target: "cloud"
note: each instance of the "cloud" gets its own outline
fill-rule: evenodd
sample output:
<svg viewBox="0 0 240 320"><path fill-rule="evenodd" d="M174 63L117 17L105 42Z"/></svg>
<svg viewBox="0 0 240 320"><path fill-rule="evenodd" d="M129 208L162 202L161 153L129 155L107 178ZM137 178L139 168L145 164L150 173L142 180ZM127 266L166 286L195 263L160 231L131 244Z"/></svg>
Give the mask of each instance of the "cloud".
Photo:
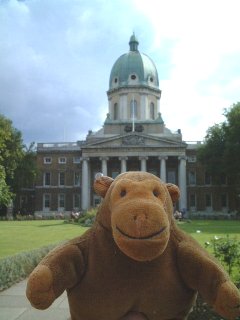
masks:
<svg viewBox="0 0 240 320"><path fill-rule="evenodd" d="M162 56L161 51L166 49L166 44L170 45L167 62L167 68L162 77L160 72L160 84L162 91L161 107L163 117L167 126L171 128L182 128L183 136L186 140L202 140L208 127L224 120L223 110L239 100L237 89L239 81L240 63L238 58L240 51L240 44L237 40L238 36L238 14L240 7L240 2L235 0L225 1L192 1L188 0L178 1L161 1L151 0L147 2L135 0L135 5L148 16L149 20L152 25L155 35L152 48L152 54L157 65L163 65L160 60ZM158 4L161 11L150 10Z"/></svg>
<svg viewBox="0 0 240 320"><path fill-rule="evenodd" d="M0 3L0 18L1 22L0 35L1 40L0 47L2 55L0 63L0 112L11 118L15 126L23 132L24 137L27 141L60 140L62 135L58 133L65 123L69 123L68 128L69 139L76 139L76 132L81 136L86 135L91 126L96 127L102 125L102 114L98 116L98 108L105 104L105 115L108 107L106 92L108 88L108 79L112 65L123 49L118 48L123 44L117 41L120 36L124 37L124 50L128 50L127 43L132 31L130 13L125 19L125 8L132 9L127 1L117 1L113 3L108 1L96 1L92 4L88 1L30 0L23 1L9 0ZM116 21L123 21L121 29L116 27ZM89 114L94 114L94 118L89 119Z"/></svg>
<svg viewBox="0 0 240 320"><path fill-rule="evenodd" d="M100 130L108 111L107 91L110 72L115 61L122 54L128 51L128 40L134 30L140 42L139 50L150 56L158 67L160 86L162 91L161 108L162 115L167 127L173 130L181 128L185 140L202 140L207 128L215 122L222 121L222 110L238 100L240 65L239 58L240 44L238 40L238 14L240 5L237 0L209 1L172 0L166 1L160 0L120 0L113 1L101 0L88 1L84 0L27 0L23 1L11 0L1 0L0 5L0 112L12 119L15 126L22 131L25 142L35 141L40 142L68 140L73 141L84 139L89 129Z"/></svg>

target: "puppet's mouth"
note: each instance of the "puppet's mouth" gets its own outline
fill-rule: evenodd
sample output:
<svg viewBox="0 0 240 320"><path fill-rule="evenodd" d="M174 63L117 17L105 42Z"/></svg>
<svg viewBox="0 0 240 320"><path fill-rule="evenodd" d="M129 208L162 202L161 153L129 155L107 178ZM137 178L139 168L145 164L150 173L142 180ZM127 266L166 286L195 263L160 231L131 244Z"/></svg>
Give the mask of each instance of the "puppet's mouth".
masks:
<svg viewBox="0 0 240 320"><path fill-rule="evenodd" d="M120 234L121 234L126 237L130 239L139 240L147 240L155 238L159 236L166 228L167 227L163 227L158 231L149 235L141 237L138 237L132 236L124 232L117 226L116 227L116 228Z"/></svg>

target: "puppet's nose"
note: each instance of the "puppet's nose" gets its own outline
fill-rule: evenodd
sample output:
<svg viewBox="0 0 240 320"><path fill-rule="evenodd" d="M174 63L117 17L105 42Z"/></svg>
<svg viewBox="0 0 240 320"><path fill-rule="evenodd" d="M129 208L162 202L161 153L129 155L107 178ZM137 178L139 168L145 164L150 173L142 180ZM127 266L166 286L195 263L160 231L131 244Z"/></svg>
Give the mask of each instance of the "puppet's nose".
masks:
<svg viewBox="0 0 240 320"><path fill-rule="evenodd" d="M141 236L145 226L147 218L146 215L147 214L141 213L135 216L134 217L136 228L137 236Z"/></svg>

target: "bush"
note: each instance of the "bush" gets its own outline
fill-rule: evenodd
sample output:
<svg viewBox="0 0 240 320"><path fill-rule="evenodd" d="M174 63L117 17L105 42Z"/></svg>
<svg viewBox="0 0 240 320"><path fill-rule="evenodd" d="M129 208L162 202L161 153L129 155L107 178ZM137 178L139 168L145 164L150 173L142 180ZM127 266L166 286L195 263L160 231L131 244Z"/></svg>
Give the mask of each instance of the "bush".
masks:
<svg viewBox="0 0 240 320"><path fill-rule="evenodd" d="M96 218L97 209L95 208L93 209L92 209L83 214L78 220L78 223L82 226L87 227L91 227L94 222Z"/></svg>
<svg viewBox="0 0 240 320"><path fill-rule="evenodd" d="M240 265L240 242L236 237L232 238L230 238L228 234L224 239L224 237L220 238L216 237L209 242L208 242L204 245L209 246L209 245L212 247L214 256L221 262L226 269L230 276L235 280L239 279L239 274L233 271L238 269Z"/></svg>
<svg viewBox="0 0 240 320"><path fill-rule="evenodd" d="M40 248L32 251L20 253L0 260L0 291L4 290L8 288L12 285L26 278L32 271L47 253L57 245L51 245Z"/></svg>
<svg viewBox="0 0 240 320"><path fill-rule="evenodd" d="M208 242L204 245L212 247L213 253L216 258L220 261L227 270L230 275L235 279L235 283L239 289L240 284L236 281L239 277L239 273L233 274L233 269L239 266L240 252L240 242L235 238L230 238L228 234L225 238L218 238L216 237ZM188 320L203 320L207 319L212 320L223 320L223 318L215 313L212 308L205 303L199 295L196 302L196 303L191 314L189 315Z"/></svg>

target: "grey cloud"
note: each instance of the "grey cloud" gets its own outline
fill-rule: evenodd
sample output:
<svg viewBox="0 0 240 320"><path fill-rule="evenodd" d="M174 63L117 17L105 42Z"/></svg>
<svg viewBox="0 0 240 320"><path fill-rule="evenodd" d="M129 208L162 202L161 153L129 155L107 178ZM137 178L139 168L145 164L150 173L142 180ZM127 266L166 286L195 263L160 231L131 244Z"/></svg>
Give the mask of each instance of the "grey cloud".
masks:
<svg viewBox="0 0 240 320"><path fill-rule="evenodd" d="M7 1L0 1L0 50L1 54L0 65L0 112L12 120L15 127L22 131L25 142L37 141L59 141L63 139L63 131L70 142L86 135L89 129L101 127L103 115L99 113L103 105L107 107L108 103L106 93L108 86L108 81L112 65L120 55L128 50L128 41L134 27L133 21L137 21L140 33L145 32L145 25L139 26L143 22L134 10L129 1L112 1L44 0L28 0L22 1L11 0ZM89 117L90 113L95 117Z"/></svg>

